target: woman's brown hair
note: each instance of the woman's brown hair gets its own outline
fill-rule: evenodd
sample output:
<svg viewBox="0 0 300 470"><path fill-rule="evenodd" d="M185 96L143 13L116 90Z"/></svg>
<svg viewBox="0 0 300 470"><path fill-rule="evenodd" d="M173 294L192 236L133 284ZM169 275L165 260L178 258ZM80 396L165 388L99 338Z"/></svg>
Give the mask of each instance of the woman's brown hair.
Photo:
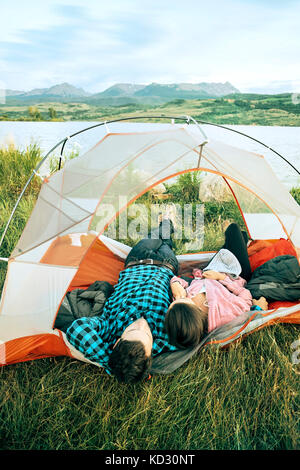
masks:
<svg viewBox="0 0 300 470"><path fill-rule="evenodd" d="M171 344L180 349L187 348L193 348L199 344L207 328L207 314L201 311L200 308L193 304L182 302L175 302L168 310L165 319L165 328L168 335L170 344Z"/></svg>

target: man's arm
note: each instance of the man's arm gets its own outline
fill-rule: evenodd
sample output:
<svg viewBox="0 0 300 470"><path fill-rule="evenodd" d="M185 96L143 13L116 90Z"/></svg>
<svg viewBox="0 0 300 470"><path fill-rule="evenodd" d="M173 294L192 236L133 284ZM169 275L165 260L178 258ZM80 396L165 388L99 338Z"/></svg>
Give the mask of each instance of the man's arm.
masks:
<svg viewBox="0 0 300 470"><path fill-rule="evenodd" d="M68 341L88 359L99 364L106 368L108 360L106 347L107 341L108 326L106 320L100 317L83 317L74 321L68 329L67 328L66 334Z"/></svg>

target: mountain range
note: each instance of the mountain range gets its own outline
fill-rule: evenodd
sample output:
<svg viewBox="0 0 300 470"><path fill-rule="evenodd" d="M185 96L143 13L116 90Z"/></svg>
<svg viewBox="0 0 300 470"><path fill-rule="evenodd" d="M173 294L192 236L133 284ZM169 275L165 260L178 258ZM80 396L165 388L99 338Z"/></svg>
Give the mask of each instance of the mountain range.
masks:
<svg viewBox="0 0 300 470"><path fill-rule="evenodd" d="M118 105L126 103L134 103L157 104L162 103L176 99L204 99L221 97L233 93L240 93L233 85L228 82L222 83L211 83L203 82L196 84L187 83L169 84L163 84L153 83L149 85L122 83L116 84L99 93L89 93L82 89L66 83L59 84L48 88L41 88L28 91L12 90L9 89L5 90L6 104L36 104L44 102L84 102L97 105Z"/></svg>

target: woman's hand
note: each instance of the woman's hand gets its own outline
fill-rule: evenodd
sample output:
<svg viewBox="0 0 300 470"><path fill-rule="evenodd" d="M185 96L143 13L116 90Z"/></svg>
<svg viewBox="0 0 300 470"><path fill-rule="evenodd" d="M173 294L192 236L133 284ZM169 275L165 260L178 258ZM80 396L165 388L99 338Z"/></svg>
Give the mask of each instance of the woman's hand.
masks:
<svg viewBox="0 0 300 470"><path fill-rule="evenodd" d="M253 306L254 305L259 306L261 308L265 311L268 310L268 303L266 299L267 298L261 297L257 300L258 299L252 299Z"/></svg>
<svg viewBox="0 0 300 470"><path fill-rule="evenodd" d="M177 281L172 283L171 282L171 287L172 293L175 299L175 300L188 297L187 296L186 291L182 285Z"/></svg>
<svg viewBox="0 0 300 470"><path fill-rule="evenodd" d="M202 276L207 279L218 280L224 280L226 278L226 274L225 273L221 273L211 270L207 270L209 271L204 271Z"/></svg>

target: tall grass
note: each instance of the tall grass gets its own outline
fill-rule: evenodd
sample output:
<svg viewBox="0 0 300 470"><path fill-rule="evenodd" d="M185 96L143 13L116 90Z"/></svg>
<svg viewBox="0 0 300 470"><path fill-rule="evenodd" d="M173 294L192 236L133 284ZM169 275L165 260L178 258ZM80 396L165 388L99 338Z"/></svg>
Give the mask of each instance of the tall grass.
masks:
<svg viewBox="0 0 300 470"><path fill-rule="evenodd" d="M5 147L0 148L0 237L1 237L11 213L20 194L33 171L42 158L42 153L40 147L35 143L31 143L25 150L21 150L12 144ZM40 190L42 181L37 175L31 181L24 194L18 206L12 221L9 227L0 250L0 257L9 257L13 250L33 209ZM51 174L58 169L58 163L59 157L55 155L50 158L49 170ZM0 262L0 290L1 292L6 272L6 266ZM62 163L62 167L66 160L72 159L77 157L79 152L73 149L70 153L66 154Z"/></svg>
<svg viewBox="0 0 300 470"><path fill-rule="evenodd" d="M35 144L30 145L25 150L21 150L12 145L0 148L0 237L1 237L14 206L22 190L30 176L33 170L41 159L41 149ZM23 230L34 205L41 186L41 180L36 177L32 180L30 187L28 187L16 211L13 221L9 227L0 250L0 257L9 257L13 250ZM6 271L6 264L0 261L0 292L5 279Z"/></svg>
<svg viewBox="0 0 300 470"><path fill-rule="evenodd" d="M178 450L195 449L238 450L295 449L299 447L299 376L290 359L290 345L297 335L295 326L277 325L253 334L227 350L205 349L173 374L165 376L155 376L149 381L132 386L117 384L115 380L96 368L67 358L46 359L9 366L0 370L0 449L32 449L81 450L106 449L110 450L171 449Z"/></svg>
<svg viewBox="0 0 300 470"><path fill-rule="evenodd" d="M32 172L33 170L41 159L41 151L37 144L32 144L23 151L11 144L9 146L0 148L0 183L1 199L17 199L20 193ZM40 187L40 183L38 177L32 181L29 192L35 196L38 192Z"/></svg>
<svg viewBox="0 0 300 470"><path fill-rule="evenodd" d="M293 364L291 358L291 345L299 336L299 326L278 324L254 333L224 350L206 348L175 372L167 376L159 375L146 382L131 386L118 384L101 369L67 358L51 358L12 365L0 368L0 449L7 449L104 450L144 450L247 449L299 449L299 365ZM2 231L18 195L40 156L38 148L32 147L23 152L13 149L0 149L0 198L1 209L0 215ZM22 200L0 256L9 256L33 207L40 185L38 178L29 189ZM210 229L212 240L216 234L212 222ZM5 271L1 262L1 274L3 282Z"/></svg>

